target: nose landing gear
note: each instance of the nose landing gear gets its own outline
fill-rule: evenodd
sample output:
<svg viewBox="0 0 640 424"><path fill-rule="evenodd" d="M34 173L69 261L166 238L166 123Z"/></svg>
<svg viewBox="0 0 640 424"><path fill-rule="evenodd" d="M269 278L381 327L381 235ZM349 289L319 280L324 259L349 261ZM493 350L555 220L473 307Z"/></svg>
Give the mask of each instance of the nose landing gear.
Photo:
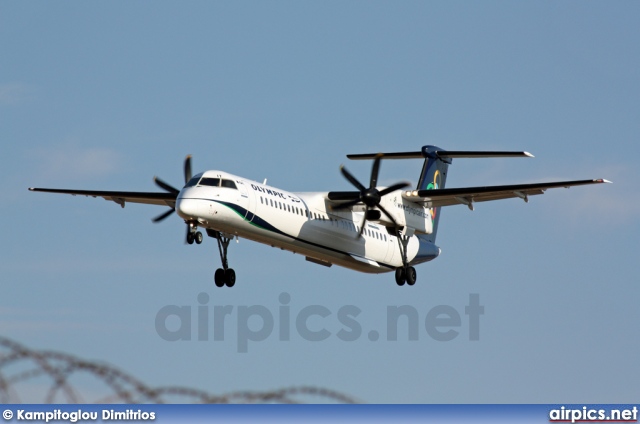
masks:
<svg viewBox="0 0 640 424"><path fill-rule="evenodd" d="M203 241L203 237L202 232L198 231L194 233L188 233L186 239L187 243L192 245L195 241L196 244L201 244Z"/></svg>
<svg viewBox="0 0 640 424"><path fill-rule="evenodd" d="M197 224L190 222L189 222L187 227L186 242L190 245L194 243L195 240L196 244L201 244L203 241L203 236L201 232L197 230Z"/></svg>

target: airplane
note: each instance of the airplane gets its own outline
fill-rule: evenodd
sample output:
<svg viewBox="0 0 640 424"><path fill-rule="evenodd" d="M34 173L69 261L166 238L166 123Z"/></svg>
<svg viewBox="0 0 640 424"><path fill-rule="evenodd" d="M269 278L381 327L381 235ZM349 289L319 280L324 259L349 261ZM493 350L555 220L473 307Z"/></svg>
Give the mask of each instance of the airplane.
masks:
<svg viewBox="0 0 640 424"><path fill-rule="evenodd" d="M234 287L237 273L228 264L228 249L231 239L240 237L302 255L310 262L327 267L335 265L366 273L395 272L395 284L413 286L418 276L414 266L437 258L442 251L435 243L442 207L465 204L472 211L475 203L519 197L527 203L530 196L543 194L546 189L605 183L611 183L604 179L546 182L541 183L457 188L445 188L448 168L454 159L483 158L534 157L530 153L522 151L448 151L433 145L425 145L420 151L356 154L346 155L350 160L373 160L368 188L341 165L340 172L358 190L293 193L261 183L218 170L211 170L192 175L190 154L184 160L184 187L179 190L155 176L154 181L164 192L97 191L39 188L29 188L30 191L101 197L124 208L127 202L168 206L167 211L152 220L157 223L175 213L187 223L186 244L201 244L204 238L200 228L217 241L222 267L215 270L214 281L217 287ZM422 170L415 189L408 189L410 182L400 182L387 187L378 187L379 169L382 160L423 159Z"/></svg>

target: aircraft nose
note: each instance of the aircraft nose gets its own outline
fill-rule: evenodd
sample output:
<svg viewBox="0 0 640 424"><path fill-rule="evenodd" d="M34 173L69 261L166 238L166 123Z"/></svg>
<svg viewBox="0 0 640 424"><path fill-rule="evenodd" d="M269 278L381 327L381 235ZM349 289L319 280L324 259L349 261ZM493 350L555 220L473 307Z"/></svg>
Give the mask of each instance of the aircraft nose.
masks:
<svg viewBox="0 0 640 424"><path fill-rule="evenodd" d="M176 211L180 217L187 220L198 217L200 205L201 201L197 199L191 199L179 198L176 202Z"/></svg>

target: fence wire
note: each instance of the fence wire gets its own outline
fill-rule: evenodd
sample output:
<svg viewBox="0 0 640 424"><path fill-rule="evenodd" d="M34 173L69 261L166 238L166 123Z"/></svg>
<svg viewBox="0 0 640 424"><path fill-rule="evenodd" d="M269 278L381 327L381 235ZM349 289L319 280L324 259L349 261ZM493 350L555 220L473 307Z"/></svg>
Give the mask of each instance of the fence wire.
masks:
<svg viewBox="0 0 640 424"><path fill-rule="evenodd" d="M39 351L30 349L19 343L7 338L0 336L0 403L21 403L25 401L32 403L358 403L354 398L332 390L310 386L291 387L267 391L244 391L221 394L213 394L201 389L177 386L151 387L133 376L110 365L102 362L85 360L70 354L52 351Z"/></svg>

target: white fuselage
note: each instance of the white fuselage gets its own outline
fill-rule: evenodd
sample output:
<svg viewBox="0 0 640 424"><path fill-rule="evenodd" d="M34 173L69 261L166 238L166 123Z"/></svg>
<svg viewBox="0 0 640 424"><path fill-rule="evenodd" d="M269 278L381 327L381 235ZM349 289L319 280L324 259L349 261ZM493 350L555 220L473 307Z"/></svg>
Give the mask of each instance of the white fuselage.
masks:
<svg viewBox="0 0 640 424"><path fill-rule="evenodd" d="M358 206L352 210L333 210L324 193L291 193L220 171L208 171L201 175L211 181L233 181L236 187L201 185L185 186L177 197L176 211L184 220L205 228L221 232L228 237L237 236L303 255L314 262L328 266L334 264L362 272L375 273L389 272L404 266L398 237L389 233L386 227L376 222L367 221L362 237L358 238L358 231L365 215ZM423 218L429 215L429 209L416 210L416 204L405 204L401 196L392 193L385 197L386 202L384 207L398 215L397 223L409 226L411 218L417 221L411 227L422 233L431 233L431 220ZM410 232L406 245L407 263L419 263L434 259L440 253L440 249Z"/></svg>

